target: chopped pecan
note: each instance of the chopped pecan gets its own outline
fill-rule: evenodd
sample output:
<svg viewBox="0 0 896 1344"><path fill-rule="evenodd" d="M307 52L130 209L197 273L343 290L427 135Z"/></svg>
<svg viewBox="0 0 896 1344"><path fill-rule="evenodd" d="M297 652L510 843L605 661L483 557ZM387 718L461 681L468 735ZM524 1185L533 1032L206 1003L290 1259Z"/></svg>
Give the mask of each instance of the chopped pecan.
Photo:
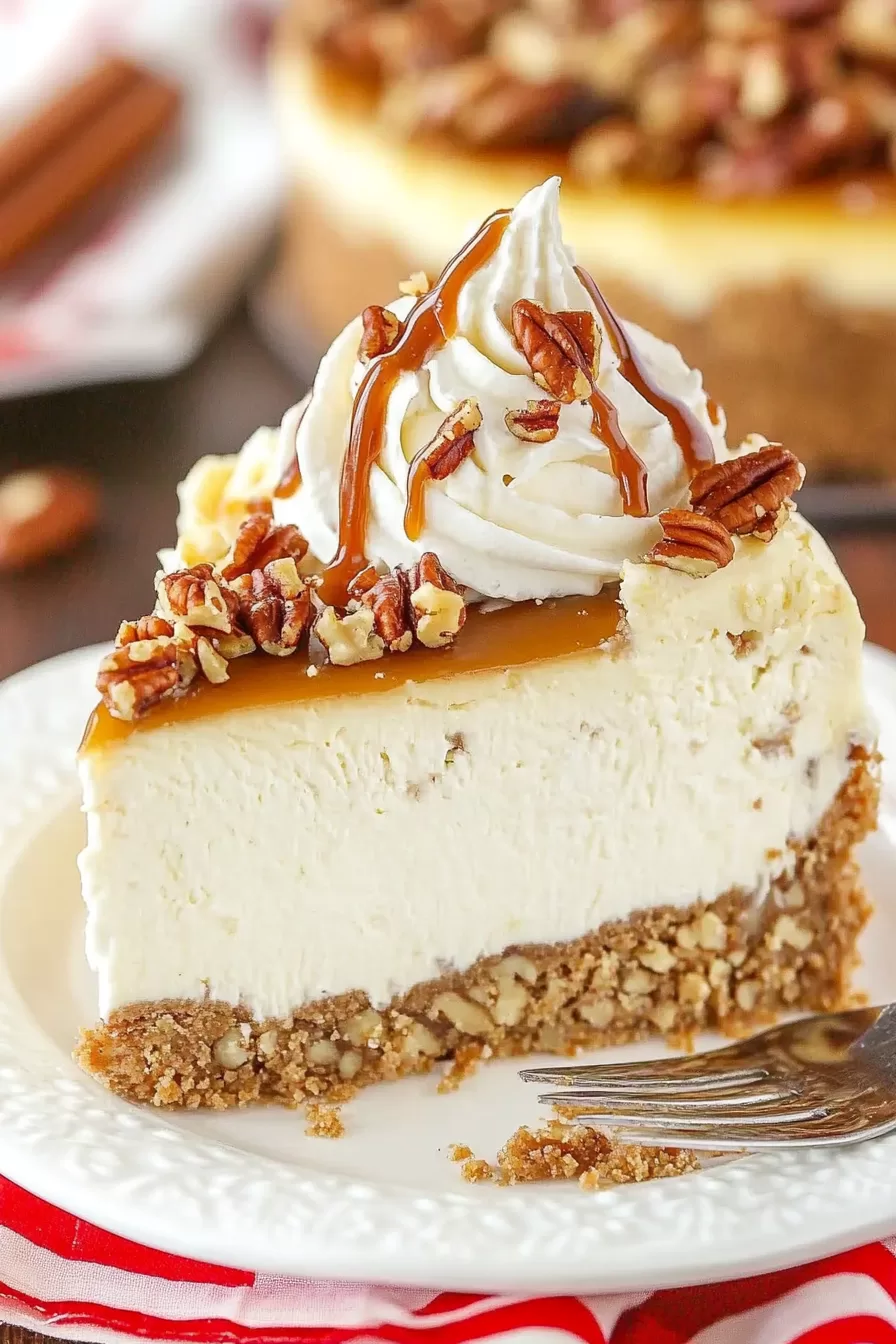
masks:
<svg viewBox="0 0 896 1344"><path fill-rule="evenodd" d="M448 65L478 49L496 7L478 0L478 3L427 3L385 7L378 15L374 40L383 67L388 73L399 74L411 70Z"/></svg>
<svg viewBox="0 0 896 1344"><path fill-rule="evenodd" d="M794 114L763 125L750 121L739 123L734 118L726 128L729 144L707 146L701 161L701 181L710 192L722 196L771 195L795 183L807 181L838 168L860 167L871 161L881 136L874 119L858 88L845 87L822 94L798 109Z"/></svg>
<svg viewBox="0 0 896 1344"><path fill-rule="evenodd" d="M369 78L379 73L381 62L378 47L378 13L376 7L342 0L323 6L316 0L306 3L300 0L293 8L294 19L326 57L350 68L356 73Z"/></svg>
<svg viewBox="0 0 896 1344"><path fill-rule="evenodd" d="M598 105L596 98L578 81L563 77L535 83L503 72L501 77L475 97L458 108L452 128L469 144L486 149L514 149L532 145L568 140L591 123Z"/></svg>
<svg viewBox="0 0 896 1344"><path fill-rule="evenodd" d="M745 55L742 64L738 106L740 112L749 119L757 121L770 121L779 116L787 107L790 102L793 90L790 71L781 43L756 43Z"/></svg>
<svg viewBox="0 0 896 1344"><path fill-rule="evenodd" d="M526 409L509 409L505 416L505 423L511 434L518 439L530 442L546 442L555 438L558 432L559 418L561 403L550 399L527 401Z"/></svg>
<svg viewBox="0 0 896 1344"><path fill-rule="evenodd" d="M244 521L235 540L228 560L222 569L223 576L228 582L242 575L265 567L270 562L281 559L302 560L308 549L308 544L297 528L293 524L275 525L270 513L257 512L251 515Z"/></svg>
<svg viewBox="0 0 896 1344"><path fill-rule="evenodd" d="M383 639L376 633L374 612L368 606L360 606L356 611L340 614L333 606L326 606L320 612L314 624L314 632L326 650L330 662L338 666L348 666L358 663L378 659L383 656L385 649Z"/></svg>
<svg viewBox="0 0 896 1344"><path fill-rule="evenodd" d="M428 293L431 288L429 280L425 272L421 271L416 271L408 278L399 282L399 292L404 296L419 298Z"/></svg>
<svg viewBox="0 0 896 1344"><path fill-rule="evenodd" d="M513 303L511 315L514 338L529 365L535 382L564 404L587 398L592 393L598 349L597 329L593 314L589 312L549 313L533 300L521 299Z"/></svg>
<svg viewBox="0 0 896 1344"><path fill-rule="evenodd" d="M171 636L130 642L116 649L102 660L98 672L96 686L112 716L129 721L140 716L153 706L185 689L196 676L197 665L193 655Z"/></svg>
<svg viewBox="0 0 896 1344"><path fill-rule="evenodd" d="M174 636L174 630L171 623L157 615L153 614L139 618L137 621L122 621L116 636L116 648L136 642Z"/></svg>
<svg viewBox="0 0 896 1344"><path fill-rule="evenodd" d="M846 0L840 16L839 27L843 42L848 51L884 69L893 69L896 65L896 19L891 0Z"/></svg>
<svg viewBox="0 0 896 1344"><path fill-rule="evenodd" d="M265 567L239 576L233 581L233 589L238 598L241 618L258 646L266 653L276 656L285 656L294 653L311 622L312 611L310 590L299 574L295 560L285 558L269 562Z"/></svg>
<svg viewBox="0 0 896 1344"><path fill-rule="evenodd" d="M225 633L200 627L194 628L196 636L208 639L215 651L228 661L250 654L255 650L255 642L251 634L235 624L231 633Z"/></svg>
<svg viewBox="0 0 896 1344"><path fill-rule="evenodd" d="M408 580L410 595L410 614L416 637L424 646L431 648L442 647L451 643L465 622L466 616L464 600L458 586L442 567L435 554L428 552L422 555L420 561L409 571Z"/></svg>
<svg viewBox="0 0 896 1344"><path fill-rule="evenodd" d="M431 479L442 480L453 474L474 449L474 433L481 423L481 412L476 398L465 398L445 418L431 441L422 451Z"/></svg>
<svg viewBox="0 0 896 1344"><path fill-rule="evenodd" d="M408 573L397 566L392 572L381 577L360 599L362 605L369 608L374 614L374 629L390 652L405 652L411 647L414 637L414 628L411 616L409 600L410 595Z"/></svg>
<svg viewBox="0 0 896 1344"><path fill-rule="evenodd" d="M381 118L393 130L407 137L448 132L477 147L504 149L571 138L592 121L599 101L582 83L559 72L531 79L511 70L491 55L477 54L450 65L419 71L396 81L387 89L380 108Z"/></svg>
<svg viewBox="0 0 896 1344"><path fill-rule="evenodd" d="M734 549L731 537L725 527L714 519L682 509L669 509L658 515L663 529L663 536L647 557L648 562L660 564L696 576L705 576L727 565L733 559Z"/></svg>
<svg viewBox="0 0 896 1344"><path fill-rule="evenodd" d="M436 68L398 80L386 92L380 107L381 119L391 130L406 137L454 129L460 109L475 103L498 83L502 76L495 62L484 56L476 56L445 67ZM417 298L429 288L428 282L424 290L400 288L402 293L414 293Z"/></svg>
<svg viewBox="0 0 896 1344"><path fill-rule="evenodd" d="M639 164L644 146L644 136L640 130L630 119L619 116L600 123L581 135L571 149L570 162L575 171L587 181L625 178L634 172Z"/></svg>
<svg viewBox="0 0 896 1344"><path fill-rule="evenodd" d="M384 353L394 345L403 330L403 323L389 310L379 305L370 305L361 312L363 331L359 347L358 357L361 362L365 363Z"/></svg>
<svg viewBox="0 0 896 1344"><path fill-rule="evenodd" d="M741 535L751 534L762 540L769 541L786 517L786 505L793 493L801 487L805 472L796 456L779 445L770 445L759 451L718 463L699 472L691 482L691 502L698 513L718 521L731 533Z"/></svg>
<svg viewBox="0 0 896 1344"><path fill-rule="evenodd" d="M227 634L232 633L236 610L235 599L220 576L210 564L204 563L174 573L159 575L157 582L158 614L173 625L180 622L192 627L201 626Z"/></svg>
<svg viewBox="0 0 896 1344"><path fill-rule="evenodd" d="M771 18L785 22L802 23L824 18L840 8L842 0L754 0L757 9Z"/></svg>
<svg viewBox="0 0 896 1344"><path fill-rule="evenodd" d="M721 91L717 83L710 83L689 63L663 65L645 74L640 86L637 113L637 125L643 136L641 155L646 158L653 146L661 147L666 155L673 153L675 146L698 139L709 128L714 101Z"/></svg>
<svg viewBox="0 0 896 1344"><path fill-rule="evenodd" d="M200 671L211 684L221 684L229 680L228 659L218 646L218 633L210 630L201 631L179 622L174 629L175 642L183 649L187 650L193 655ZM224 635L222 639L226 640L232 637Z"/></svg>

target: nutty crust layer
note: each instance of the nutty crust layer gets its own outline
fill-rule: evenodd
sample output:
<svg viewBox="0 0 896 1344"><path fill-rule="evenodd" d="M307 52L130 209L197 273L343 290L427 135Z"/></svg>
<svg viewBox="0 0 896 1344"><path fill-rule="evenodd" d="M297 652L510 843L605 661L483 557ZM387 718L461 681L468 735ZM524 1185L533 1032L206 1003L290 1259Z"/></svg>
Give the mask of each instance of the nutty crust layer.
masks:
<svg viewBox="0 0 896 1344"><path fill-rule="evenodd" d="M264 1100L294 1107L309 1099L343 1100L359 1086L425 1071L465 1050L507 1056L543 1051L570 1055L578 1048L624 1043L659 1032L679 1044L699 1029L718 1028L731 1035L751 1030L787 1010L834 1011L853 1002L848 983L857 961L856 940L870 913L851 850L875 825L879 786L876 756L854 748L852 770L812 837L793 846L793 872L778 879L761 907L743 891L729 891L710 904L649 909L565 944L510 947L500 956L482 958L469 969L418 985L378 1012L360 990L301 1006L287 1019L254 1020L246 1009L221 1002L165 1001L130 1005L82 1035L75 1057L84 1068L125 1099L162 1106L222 1109Z"/></svg>

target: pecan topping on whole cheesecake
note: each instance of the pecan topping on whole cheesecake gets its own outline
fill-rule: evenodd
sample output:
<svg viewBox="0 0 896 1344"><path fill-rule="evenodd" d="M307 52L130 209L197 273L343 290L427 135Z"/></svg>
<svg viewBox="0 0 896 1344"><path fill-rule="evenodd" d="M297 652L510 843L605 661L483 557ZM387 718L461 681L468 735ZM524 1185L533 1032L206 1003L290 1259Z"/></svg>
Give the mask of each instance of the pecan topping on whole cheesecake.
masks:
<svg viewBox="0 0 896 1344"><path fill-rule="evenodd" d="M710 193L761 195L782 191L794 183L868 167L896 172L896 12L890 0L632 0L619 4L581 0L553 5L530 0L484 0L462 6L439 0L348 0L324 14L316 0L294 0L295 25L322 56L379 83L381 118L391 130L410 137L441 134L476 148L509 148L560 143L568 146L572 171L585 180L694 178Z"/></svg>

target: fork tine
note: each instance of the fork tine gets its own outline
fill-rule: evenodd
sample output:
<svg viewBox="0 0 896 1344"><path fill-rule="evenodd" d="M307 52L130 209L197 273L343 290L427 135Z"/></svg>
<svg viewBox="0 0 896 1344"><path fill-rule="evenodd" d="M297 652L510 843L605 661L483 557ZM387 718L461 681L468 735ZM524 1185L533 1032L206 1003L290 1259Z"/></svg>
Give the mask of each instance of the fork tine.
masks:
<svg viewBox="0 0 896 1344"><path fill-rule="evenodd" d="M718 1089L713 1091L669 1091L657 1096L612 1089L591 1089L579 1091L563 1091L538 1095L540 1104L572 1106L597 1104L603 1107L620 1104L634 1111L655 1114L661 1112L714 1111L741 1105L752 1106L783 1101L793 1096L794 1092L782 1084L773 1084L755 1088Z"/></svg>
<svg viewBox="0 0 896 1344"><path fill-rule="evenodd" d="M869 1128L857 1124L855 1128L846 1127L832 1115L823 1119L803 1124L799 1122L765 1127L751 1125L708 1131L697 1131L683 1127L676 1130L634 1128L630 1130L618 1129L613 1134L617 1142L648 1146L673 1147L698 1151L741 1152L748 1150L849 1145L885 1135L896 1130L896 1117ZM596 1123L602 1117L594 1117Z"/></svg>
<svg viewBox="0 0 896 1344"><path fill-rule="evenodd" d="M576 1123L611 1128L630 1126L635 1129L679 1130L684 1127L697 1130L717 1129L722 1132L734 1127L792 1124L824 1119L831 1113L824 1106L800 1106L763 1108L750 1106L709 1114L697 1114L667 1106L653 1112L600 1112L576 1117Z"/></svg>
<svg viewBox="0 0 896 1344"><path fill-rule="evenodd" d="M661 1094L684 1088L690 1091L710 1090L758 1082L768 1079L768 1070L760 1066L736 1069L713 1069L706 1066L696 1067L700 1061L707 1061L712 1056L704 1055L696 1058L652 1061L629 1065L585 1066L521 1070L519 1076L525 1082L538 1082L570 1087L577 1083L588 1084L619 1091ZM660 1070L659 1065L688 1065L676 1071L670 1069Z"/></svg>

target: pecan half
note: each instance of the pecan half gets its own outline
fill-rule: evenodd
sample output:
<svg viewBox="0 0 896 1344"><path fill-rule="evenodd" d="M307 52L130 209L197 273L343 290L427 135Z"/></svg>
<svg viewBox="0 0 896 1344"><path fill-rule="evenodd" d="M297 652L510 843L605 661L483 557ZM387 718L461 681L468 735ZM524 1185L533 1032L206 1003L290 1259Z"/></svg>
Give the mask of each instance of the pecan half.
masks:
<svg viewBox="0 0 896 1344"><path fill-rule="evenodd" d="M467 398L458 404L445 418L431 441L422 451L431 479L442 480L453 474L474 449L474 433L481 423L482 418L479 405L475 398Z"/></svg>
<svg viewBox="0 0 896 1344"><path fill-rule="evenodd" d="M353 600L359 600L376 585L380 577L374 565L369 565L352 579L348 586L348 597Z"/></svg>
<svg viewBox="0 0 896 1344"><path fill-rule="evenodd" d="M110 712L115 718L130 721L140 716L153 706L185 689L196 676L197 666L194 656L171 637L130 641L101 660L96 682L96 687Z"/></svg>
<svg viewBox="0 0 896 1344"><path fill-rule="evenodd" d="M71 549L96 526L100 505L97 484L88 476L63 467L47 467L16 472L0 480L0 571L23 569L48 557Z"/></svg>
<svg viewBox="0 0 896 1344"><path fill-rule="evenodd" d="M189 626L201 626L227 634L232 632L236 609L235 600L220 576L210 564L203 563L181 571L160 575L157 580L157 613L173 625L181 621Z"/></svg>
<svg viewBox="0 0 896 1344"><path fill-rule="evenodd" d="M443 568L433 552L422 554L420 561L409 571L408 580L410 596L409 603L410 615L416 637L425 647L436 648L451 644L464 623L466 615L464 599L457 584Z"/></svg>
<svg viewBox="0 0 896 1344"><path fill-rule="evenodd" d="M276 656L287 656L295 651L311 622L312 612L310 590L299 575L295 560L286 558L270 562L266 567L238 576L232 583L238 599L241 618L256 643L264 652Z"/></svg>
<svg viewBox="0 0 896 1344"><path fill-rule="evenodd" d="M409 605L410 591L408 573L397 566L392 572L379 578L372 588L363 594L360 602L374 613L374 629L390 652L405 652L411 647L414 637L414 628Z"/></svg>
<svg viewBox="0 0 896 1344"><path fill-rule="evenodd" d="M597 104L593 95L574 79L562 78L535 82L502 72L497 80L469 102L460 106L454 118L453 128L468 144L485 149L515 149L530 145L569 140L591 122Z"/></svg>
<svg viewBox="0 0 896 1344"><path fill-rule="evenodd" d="M680 570L693 576L705 576L727 565L733 559L734 549L731 537L725 527L714 519L682 509L669 509L660 514L659 519L663 529L663 536L646 558L649 562Z"/></svg>
<svg viewBox="0 0 896 1344"><path fill-rule="evenodd" d="M242 524L235 540L228 560L222 569L223 576L228 582L242 575L264 567L272 561L287 558L300 561L308 551L308 543L293 524L275 525L269 512L259 512L251 515Z"/></svg>
<svg viewBox="0 0 896 1344"><path fill-rule="evenodd" d="M751 534L762 540L769 541L788 514L786 506L792 494L800 488L806 472L796 456L779 445L770 445L761 450L711 466L698 473L691 482L691 502L698 513L718 521L731 533L739 535Z"/></svg>
<svg viewBox="0 0 896 1344"><path fill-rule="evenodd" d="M549 313L533 300L521 299L513 304L511 312L513 335L529 365L535 382L563 403L586 399L591 393L595 374L598 349L597 329L594 317L590 312Z"/></svg>
<svg viewBox="0 0 896 1344"><path fill-rule="evenodd" d="M122 621L116 636L116 648L136 642L173 636L174 630L171 623L157 615L153 614L139 618L137 621Z"/></svg>
<svg viewBox="0 0 896 1344"><path fill-rule="evenodd" d="M384 353L393 346L402 332L404 324L389 310L379 305L370 305L361 312L363 330L358 352L359 361L365 363Z"/></svg>
<svg viewBox="0 0 896 1344"><path fill-rule="evenodd" d="M561 403L550 399L527 401L526 409L509 409L505 416L505 423L508 429L517 439L530 442L546 442L555 438L558 432Z"/></svg>

